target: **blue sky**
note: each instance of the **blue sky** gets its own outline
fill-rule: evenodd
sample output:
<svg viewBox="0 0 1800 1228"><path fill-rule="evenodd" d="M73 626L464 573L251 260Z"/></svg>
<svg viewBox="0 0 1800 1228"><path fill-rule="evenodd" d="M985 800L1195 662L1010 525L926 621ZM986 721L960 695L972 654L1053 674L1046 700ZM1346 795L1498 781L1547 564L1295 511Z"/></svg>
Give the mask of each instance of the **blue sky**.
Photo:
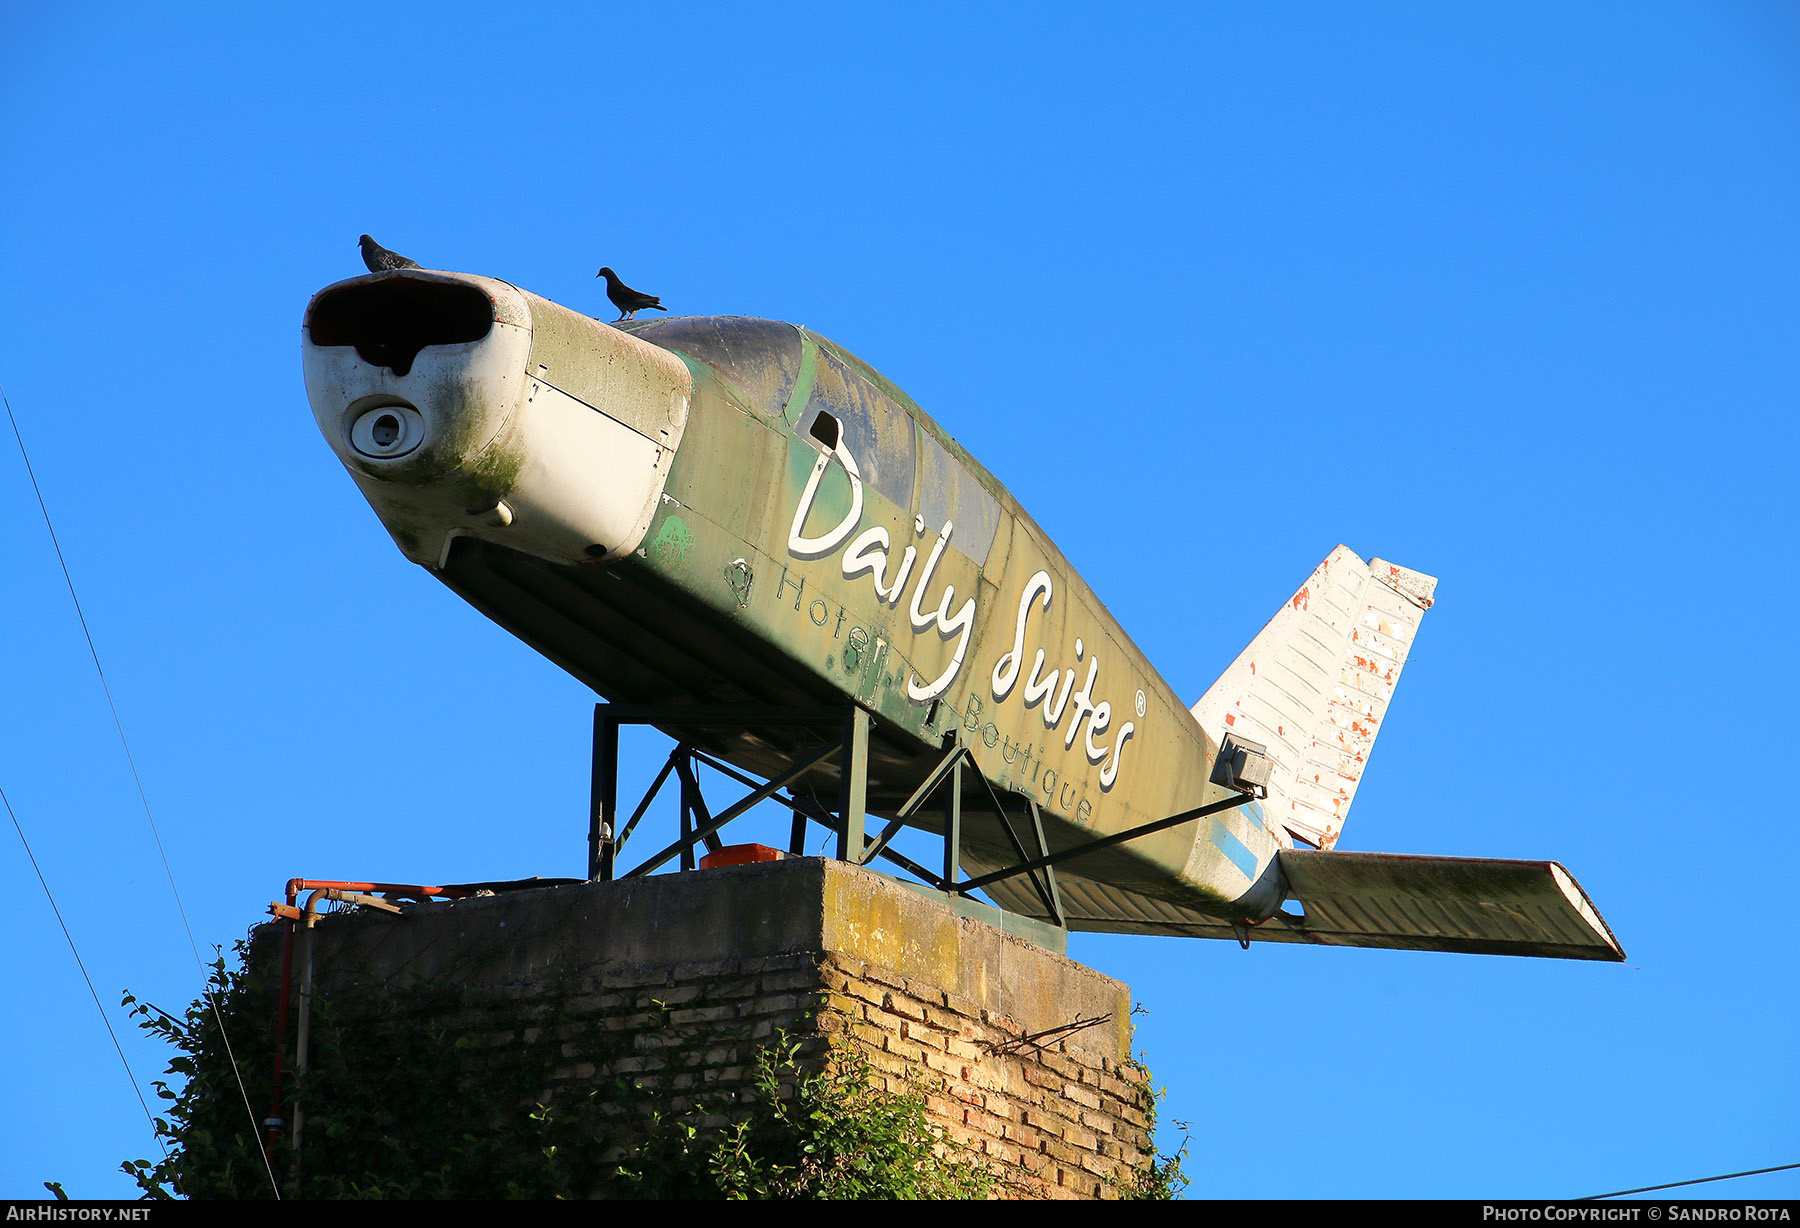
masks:
<svg viewBox="0 0 1800 1228"><path fill-rule="evenodd" d="M851 348L901 385L1019 496L1176 688L1195 699L1336 542L1442 578L1350 820L1344 848L1561 860L1580 879L1631 955L1624 965L1077 936L1071 954L1131 984L1166 1118L1192 1122L1191 1196L1562 1197L1800 1161L1793 954L1796 527L1795 407L1800 385L1800 11L1781 4L996 6L623 8L54 6L0 8L0 372L54 518L199 943L230 944L292 875L431 882L580 872L590 694L402 559L315 431L299 377L299 315L313 290L357 271L361 231L430 265L491 274L602 315L601 263L682 311L793 319ZM199 976L21 461L0 446L1 779L109 1010L123 989L172 1008L194 996ZM0 840L0 1196L130 1193L117 1161L152 1153L145 1123L16 836ZM1731 1198L1800 1196L1792 1172L1701 1189ZM159 1076L167 1053L126 1037L140 1080Z"/></svg>

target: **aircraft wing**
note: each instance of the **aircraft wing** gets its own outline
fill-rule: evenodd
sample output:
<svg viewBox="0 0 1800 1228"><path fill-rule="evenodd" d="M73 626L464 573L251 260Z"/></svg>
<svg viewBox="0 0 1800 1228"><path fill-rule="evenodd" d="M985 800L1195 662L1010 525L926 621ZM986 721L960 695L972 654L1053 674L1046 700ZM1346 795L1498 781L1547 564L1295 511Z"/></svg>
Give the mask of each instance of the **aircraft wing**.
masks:
<svg viewBox="0 0 1800 1228"><path fill-rule="evenodd" d="M1250 940L1330 945L1622 961L1625 953L1576 880L1557 862L1400 855L1338 851L1284 850L1278 855L1290 891L1288 908L1247 931ZM1056 877L1068 925L1072 930L1221 938L1239 937L1231 922L1115 885L1096 882L1064 867ZM986 890L1008 909L1042 917L1045 909L1023 877L994 883Z"/></svg>

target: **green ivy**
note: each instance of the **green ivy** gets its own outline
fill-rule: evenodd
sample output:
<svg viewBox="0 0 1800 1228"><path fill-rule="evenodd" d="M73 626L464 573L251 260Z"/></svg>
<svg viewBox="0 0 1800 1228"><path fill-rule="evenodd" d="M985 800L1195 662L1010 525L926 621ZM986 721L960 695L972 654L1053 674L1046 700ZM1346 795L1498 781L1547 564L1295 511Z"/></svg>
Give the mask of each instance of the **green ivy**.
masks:
<svg viewBox="0 0 1800 1228"><path fill-rule="evenodd" d="M1122 1177L1116 1176L1109 1181L1112 1190L1121 1200L1171 1200L1179 1198L1190 1182L1183 1169L1183 1163L1189 1151L1190 1137L1188 1124L1177 1119L1174 1123L1183 1130L1183 1138L1174 1152L1166 1155L1153 1153L1147 1162ZM1150 1101L1148 1132L1154 1138L1157 1115L1154 1105L1163 1098L1163 1090L1158 1090Z"/></svg>
<svg viewBox="0 0 1800 1228"><path fill-rule="evenodd" d="M304 1106L303 1149L297 1158L286 1139L264 1159L238 1084L240 1077L260 1115L269 1100L275 997L270 979L246 970L242 943L236 969L216 961L206 995L177 1017L125 996L141 1027L175 1047L166 1080L155 1084L166 1108L156 1125L168 1148L162 1161L134 1160L121 1165L151 1198L271 1198L271 1170L284 1198L985 1198L1000 1183L970 1150L944 1138L927 1117L924 1096L917 1088L898 1094L875 1089L867 1063L847 1043L778 1035L756 1052L752 1078L736 1090L701 1093L684 1112L650 1109L661 1095L622 1080L609 1091L577 1091L553 1072L583 1060L605 1069L619 1043L598 1018L580 1016L556 1000L486 1005L466 992L427 988L409 991L371 1014L346 1017L322 994L313 1000L308 1074L286 1090ZM541 1029L537 1044L495 1042L523 1026ZM215 1004L235 1047L236 1072L220 1037Z"/></svg>
<svg viewBox="0 0 1800 1228"><path fill-rule="evenodd" d="M1147 1161L1123 1176L1116 1175L1107 1182L1116 1196L1123 1200L1172 1200L1180 1197L1190 1182L1183 1169L1183 1163L1189 1153L1191 1129L1187 1122L1173 1118L1175 1125L1183 1130L1183 1139L1172 1154L1159 1154L1152 1150ZM1147 1115L1146 1131L1153 1149L1161 1102L1166 1098L1166 1089L1153 1087L1147 1064L1141 1050L1133 1061L1127 1063L1127 1077L1132 1080ZM1134 1017L1147 1011L1140 1003L1131 1011ZM1132 1031L1135 1040L1136 1028L1133 1020Z"/></svg>
<svg viewBox="0 0 1800 1228"><path fill-rule="evenodd" d="M823 1069L808 1071L803 1042L781 1034L757 1052L754 1077L747 1089L706 1099L693 1112L677 1115L655 1114L635 1155L618 1170L634 1195L656 1198L691 1197L738 1199L966 1199L987 1197L997 1191L997 1179L972 1151L942 1138L927 1118L924 1096L915 1089L901 1095L875 1090L868 1062L844 1041L835 1046ZM694 1121L724 1117L731 1123L711 1135L699 1129Z"/></svg>

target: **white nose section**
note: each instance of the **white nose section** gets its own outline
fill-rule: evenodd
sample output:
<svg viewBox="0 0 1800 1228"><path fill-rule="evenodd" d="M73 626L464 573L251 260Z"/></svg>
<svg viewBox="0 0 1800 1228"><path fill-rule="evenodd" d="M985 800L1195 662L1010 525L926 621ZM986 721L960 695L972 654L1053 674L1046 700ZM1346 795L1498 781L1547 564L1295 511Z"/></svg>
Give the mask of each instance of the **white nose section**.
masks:
<svg viewBox="0 0 1800 1228"><path fill-rule="evenodd" d="M320 429L406 556L428 567L441 567L455 536L476 536L553 562L579 563L617 560L637 549L654 513L687 420L693 377L676 355L505 283L464 274L409 270L353 279L321 290L308 308L303 354L308 394Z"/></svg>

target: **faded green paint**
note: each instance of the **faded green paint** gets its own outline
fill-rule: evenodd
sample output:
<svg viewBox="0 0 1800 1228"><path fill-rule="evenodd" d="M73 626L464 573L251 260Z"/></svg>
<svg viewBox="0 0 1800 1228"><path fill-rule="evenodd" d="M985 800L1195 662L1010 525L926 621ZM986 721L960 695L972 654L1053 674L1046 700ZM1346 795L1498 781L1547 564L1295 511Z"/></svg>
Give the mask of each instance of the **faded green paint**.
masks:
<svg viewBox="0 0 1800 1228"><path fill-rule="evenodd" d="M665 493L693 534L687 576L702 578L693 595L752 629L770 650L919 740L923 756L951 729L961 729L984 773L997 787L1034 797L1045 810L1055 843L1119 831L1226 795L1206 778L1216 750L1176 696L1049 540L1003 487L894 386L827 340L798 332L818 349L801 360L819 376L810 388L799 377L781 416L747 413L710 368L698 364L686 437L672 467ZM822 446L808 431L832 382L854 382L839 423L877 451L854 456L864 473L862 512L850 537L877 526L886 529L896 555L908 544L918 549L910 580L891 602L877 595L869 573L845 577L844 547L812 560L787 549L789 533ZM956 528L918 605L929 613L949 583L958 606L972 595L976 605L965 658L950 687L933 701L917 702L908 695L908 679L935 680L949 668L956 639L914 630L909 617L912 595L942 524L917 525L926 499L924 465L913 463L908 492L897 499L868 477L884 463L883 447L919 448L921 439L940 449L969 480L968 490L930 491L954 526L968 498L990 499L999 511L990 545L980 563L963 553ZM1220 852L1216 868L1197 864L1207 883L1184 882L1197 841L1186 826L1143 839L1096 858L1123 885L1188 905L1225 902L1216 884L1242 879ZM1039 648L1048 668L1077 671L1062 693L1078 690L1098 657L1092 699L1109 704L1108 722L1092 745L1108 752L1095 760L1087 752L1087 730L1072 734L1068 699L1054 728L1022 694ZM1001 698L994 696L993 669L1012 646L1020 599L1030 578L1041 570L1053 579L1051 607L1030 609L1020 680ZM801 530L815 537L846 517L852 506L851 481L835 461L827 466ZM1265 861L1274 854L1274 840L1258 826L1235 822L1230 829ZM640 561L683 587L689 582L651 551ZM740 557L755 579L746 592L727 572ZM1101 773L1117 752L1116 774L1108 787ZM665 524L676 510L666 503L658 518ZM1133 727L1122 747L1115 744L1126 723Z"/></svg>
<svg viewBox="0 0 1800 1228"><path fill-rule="evenodd" d="M783 409L782 417L789 427L794 426L807 405L815 379L818 351L817 342L802 330L802 356L800 370L792 391Z"/></svg>
<svg viewBox="0 0 1800 1228"><path fill-rule="evenodd" d="M679 516L671 515L664 520L646 547L646 554L659 569L673 573L679 573L686 569L687 561L693 545L693 535L686 522Z"/></svg>

